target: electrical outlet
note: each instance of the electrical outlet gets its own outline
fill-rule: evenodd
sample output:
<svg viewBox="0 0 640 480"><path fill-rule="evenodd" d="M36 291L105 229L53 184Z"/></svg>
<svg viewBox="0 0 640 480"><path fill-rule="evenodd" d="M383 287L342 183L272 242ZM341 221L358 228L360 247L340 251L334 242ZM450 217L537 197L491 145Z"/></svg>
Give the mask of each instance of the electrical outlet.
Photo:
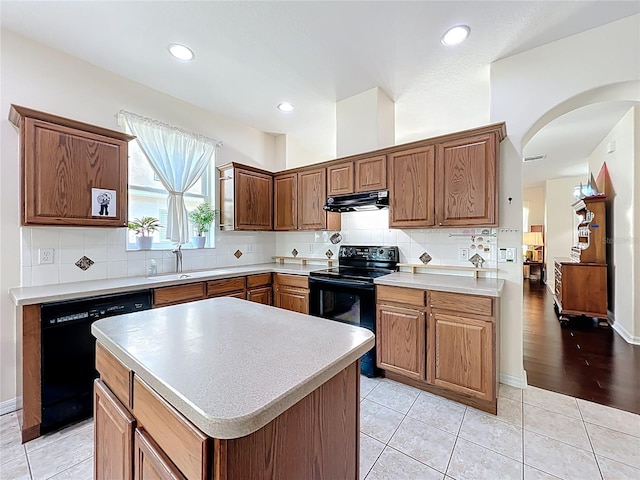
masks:
<svg viewBox="0 0 640 480"><path fill-rule="evenodd" d="M458 257L459 261L468 261L469 259L469 249L467 248L459 248L459 253Z"/></svg>
<svg viewBox="0 0 640 480"><path fill-rule="evenodd" d="M251 244L247 244L247 253L253 253L254 251L254 245L250 243Z"/></svg>
<svg viewBox="0 0 640 480"><path fill-rule="evenodd" d="M38 252L39 252L38 259L39 257L39 264L53 264L54 262L54 248L40 248Z"/></svg>
<svg viewBox="0 0 640 480"><path fill-rule="evenodd" d="M312 244L308 244L308 251L309 253L313 253L314 249L314 245Z"/></svg>

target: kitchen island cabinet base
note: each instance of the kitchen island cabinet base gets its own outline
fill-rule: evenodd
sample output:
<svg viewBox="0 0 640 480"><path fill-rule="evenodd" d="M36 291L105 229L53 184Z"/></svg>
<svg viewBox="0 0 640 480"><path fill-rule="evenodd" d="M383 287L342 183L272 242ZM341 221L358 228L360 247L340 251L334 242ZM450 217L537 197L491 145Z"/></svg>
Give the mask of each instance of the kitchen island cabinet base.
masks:
<svg viewBox="0 0 640 480"><path fill-rule="evenodd" d="M244 478L279 479L357 479L359 474L360 361L357 360L258 430L246 436L234 439L223 439L207 437L132 372L132 387L134 394L134 407L131 412L123 399L119 399L100 379L95 383L102 388L95 391L96 399L107 396L127 414L128 424L136 427L130 429L129 448L120 441L120 448L105 448L104 439L96 438L96 456L106 465L114 466L133 464L134 478L144 480L143 472L153 473L164 472L159 478L177 478L227 480ZM107 378L115 361L101 361L98 365L101 378ZM96 434L109 427L113 430L113 422L102 425L97 423L108 421L108 417L96 415ZM105 470L96 470L96 480L106 480ZM109 351L99 346L100 356L114 358ZM167 434L167 421L175 437ZM186 439L201 439L197 442L182 441ZM141 434L146 441L140 448Z"/></svg>
<svg viewBox="0 0 640 480"><path fill-rule="evenodd" d="M497 415L497 401L491 401L478 399L470 396L459 394L448 389L425 383L424 381L412 379L396 373L388 371L383 371L382 376L391 380L399 382L448 399L492 414Z"/></svg>

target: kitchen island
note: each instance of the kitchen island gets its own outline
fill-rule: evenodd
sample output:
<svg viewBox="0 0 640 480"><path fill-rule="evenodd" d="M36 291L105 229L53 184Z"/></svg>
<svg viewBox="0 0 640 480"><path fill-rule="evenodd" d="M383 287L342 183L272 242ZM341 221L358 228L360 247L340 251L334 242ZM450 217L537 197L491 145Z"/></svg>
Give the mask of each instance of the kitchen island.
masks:
<svg viewBox="0 0 640 480"><path fill-rule="evenodd" d="M91 326L97 340L96 367L100 375L95 386L95 478L147 478L229 479L244 478L357 478L359 454L359 357L374 346L374 335L368 330L233 298L216 298L100 320Z"/></svg>

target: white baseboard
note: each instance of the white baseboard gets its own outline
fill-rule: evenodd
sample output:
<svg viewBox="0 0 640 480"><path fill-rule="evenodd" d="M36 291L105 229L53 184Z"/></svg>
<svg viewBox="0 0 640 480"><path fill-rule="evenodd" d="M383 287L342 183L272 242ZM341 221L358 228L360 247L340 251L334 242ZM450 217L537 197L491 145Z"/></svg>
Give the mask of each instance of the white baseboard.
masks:
<svg viewBox="0 0 640 480"><path fill-rule="evenodd" d="M626 342L635 345L640 345L640 337L631 335L619 322L613 322L609 321L611 326Z"/></svg>
<svg viewBox="0 0 640 480"><path fill-rule="evenodd" d="M527 387L526 371L523 370L523 373L521 377L501 373L499 377L500 383L522 389Z"/></svg>
<svg viewBox="0 0 640 480"><path fill-rule="evenodd" d="M17 401L16 397L11 399L0 402L0 415L2 415L14 412L18 409Z"/></svg>

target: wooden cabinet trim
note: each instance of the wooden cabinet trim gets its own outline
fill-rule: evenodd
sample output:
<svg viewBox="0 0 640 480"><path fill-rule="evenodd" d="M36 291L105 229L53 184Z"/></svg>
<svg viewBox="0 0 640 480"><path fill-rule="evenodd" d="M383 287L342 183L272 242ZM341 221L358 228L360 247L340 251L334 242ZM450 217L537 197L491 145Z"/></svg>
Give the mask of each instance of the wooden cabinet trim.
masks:
<svg viewBox="0 0 640 480"><path fill-rule="evenodd" d="M273 176L269 173L259 173L255 171L244 168L236 167L234 174L234 189L235 219L234 225L236 230L271 230L273 225Z"/></svg>
<svg viewBox="0 0 640 480"><path fill-rule="evenodd" d="M279 175L274 176L274 230L279 231L297 230L298 225L298 212L297 208L298 202L298 177L296 173L291 174Z"/></svg>
<svg viewBox="0 0 640 480"><path fill-rule="evenodd" d="M246 280L247 288L254 288L264 286L270 286L272 282L272 273L264 273L262 274L248 275Z"/></svg>
<svg viewBox="0 0 640 480"><path fill-rule="evenodd" d="M289 287L300 288L308 290L308 277L303 275L284 274L280 273L276 273L274 276L274 286L281 287Z"/></svg>
<svg viewBox="0 0 640 480"><path fill-rule="evenodd" d="M494 326L492 322L465 316L434 312L430 316L431 327L435 333L434 350L435 360L433 364L434 372L433 376L435 385L448 388L453 391L484 400L493 400L495 396L495 364L494 360L495 344Z"/></svg>
<svg viewBox="0 0 640 480"><path fill-rule="evenodd" d="M94 383L94 480L110 480L115 478L129 480L133 477L133 458L132 454L133 440L133 432L135 425L135 419L101 380L96 379Z"/></svg>
<svg viewBox="0 0 640 480"><path fill-rule="evenodd" d="M497 198L499 145L493 132L449 141L438 144L438 150L436 158L436 223L440 226L497 225ZM476 147L480 147L482 151L479 156Z"/></svg>
<svg viewBox="0 0 640 480"><path fill-rule="evenodd" d="M326 202L326 168L317 168L298 173L298 230L316 230L325 229L327 224L327 214L323 208Z"/></svg>
<svg viewBox="0 0 640 480"><path fill-rule="evenodd" d="M408 228L428 227L435 225L435 149L433 145L420 148L405 150L391 154L387 157L388 169L388 180L390 205L389 212L389 227Z"/></svg>
<svg viewBox="0 0 640 480"><path fill-rule="evenodd" d="M424 310L399 307L394 305L378 304L376 318L376 361L378 367L401 374L409 378L420 379L425 379L426 363L426 327Z"/></svg>
<svg viewBox="0 0 640 480"><path fill-rule="evenodd" d="M483 315L481 316L492 317L494 313L493 308L494 303L493 298L466 294L435 291L429 291L429 307L435 310L446 310L468 314Z"/></svg>
<svg viewBox="0 0 640 480"><path fill-rule="evenodd" d="M20 138L21 150L21 171L22 225L68 225L110 227L126 226L128 170L127 140L75 128L26 116L21 122ZM91 190L94 186L116 191L117 201L113 217L103 217L93 214L91 207Z"/></svg>
<svg viewBox="0 0 640 480"><path fill-rule="evenodd" d="M187 480L169 458L152 439L143 428L135 429L134 450L134 480ZM153 479L148 478L152 475Z"/></svg>
<svg viewBox="0 0 640 480"><path fill-rule="evenodd" d="M293 174L321 167L329 167L329 166L350 161L355 161L381 155L388 155L402 151L430 146L434 146L439 143L444 143L458 139L491 133L495 134L498 143L505 139L507 134L505 121L475 128L421 140L404 144L392 146L376 150L361 153L329 161L301 167L299 167L278 172L278 174Z"/></svg>
<svg viewBox="0 0 640 480"><path fill-rule="evenodd" d="M21 360L22 364L23 412L18 417L21 424L22 441L26 442L40 436L40 426L42 418L41 391L41 320L40 316L41 306L40 304L22 306L22 355Z"/></svg>
<svg viewBox="0 0 640 480"><path fill-rule="evenodd" d="M193 425L138 377L134 375L133 398L133 413L137 420L185 476L190 479L196 479L207 478L210 470L210 439Z"/></svg>
<svg viewBox="0 0 640 480"><path fill-rule="evenodd" d="M252 289L247 291L247 300L268 305L272 305L273 301L272 296L272 288L269 286L265 287L260 287Z"/></svg>
<svg viewBox="0 0 640 480"><path fill-rule="evenodd" d="M219 296L226 293L244 291L246 283L244 276L235 278L207 281L207 296Z"/></svg>
<svg viewBox="0 0 640 480"><path fill-rule="evenodd" d="M376 303L389 303L404 306L426 307L426 302L427 293L425 290L401 287L378 285L376 288Z"/></svg>
<svg viewBox="0 0 640 480"><path fill-rule="evenodd" d="M101 379L119 400L128 408L132 408L132 384L133 372L123 364L101 344L96 341L96 369L100 375Z"/></svg>
<svg viewBox="0 0 640 480"><path fill-rule="evenodd" d="M354 192L354 164L351 162L346 162L327 167L327 195L337 195L350 194Z"/></svg>
<svg viewBox="0 0 640 480"><path fill-rule="evenodd" d="M386 155L379 155L374 157L361 159L354 162L355 174L355 192L363 192L381 190L387 189L387 162Z"/></svg>
<svg viewBox="0 0 640 480"><path fill-rule="evenodd" d="M197 282L188 284L156 288L153 291L153 307L166 306L190 301L203 299L205 296L205 282Z"/></svg>

